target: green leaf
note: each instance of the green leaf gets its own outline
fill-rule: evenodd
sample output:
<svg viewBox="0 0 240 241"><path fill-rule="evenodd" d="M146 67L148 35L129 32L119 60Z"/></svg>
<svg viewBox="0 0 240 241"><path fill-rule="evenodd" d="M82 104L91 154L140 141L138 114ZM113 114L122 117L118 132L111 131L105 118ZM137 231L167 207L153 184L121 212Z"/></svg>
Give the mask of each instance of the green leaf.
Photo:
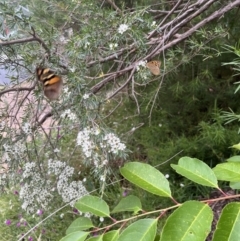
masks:
<svg viewBox="0 0 240 241"><path fill-rule="evenodd" d="M118 241L150 241L154 240L156 234L157 226L157 219L141 219L143 220L139 220L127 227L120 235Z"/></svg>
<svg viewBox="0 0 240 241"><path fill-rule="evenodd" d="M234 156L227 159L228 162L240 162L240 156L238 155L236 156Z"/></svg>
<svg viewBox="0 0 240 241"><path fill-rule="evenodd" d="M221 180L233 182L240 182L240 163L236 162L230 162L226 163L218 164L213 170L219 181L220 180Z"/></svg>
<svg viewBox="0 0 240 241"><path fill-rule="evenodd" d="M133 183L143 189L151 193L158 195L158 196L171 197L171 191L169 187L169 183L165 176L155 168L148 164L137 162L130 162L126 164L120 170L121 174L129 181Z"/></svg>
<svg viewBox="0 0 240 241"><path fill-rule="evenodd" d="M201 161L195 158L185 157L183 157L179 159L178 165L171 164L171 167L176 170L176 172L194 182L205 186L213 187L218 188L217 179L213 171L208 165Z"/></svg>
<svg viewBox="0 0 240 241"><path fill-rule="evenodd" d="M94 227L90 219L85 217L80 217L78 218L72 222L72 223L68 228L66 231L66 235L67 234L77 231L89 229L89 228Z"/></svg>
<svg viewBox="0 0 240 241"><path fill-rule="evenodd" d="M240 189L240 182L230 182L230 184L229 184L232 189Z"/></svg>
<svg viewBox="0 0 240 241"><path fill-rule="evenodd" d="M212 209L206 204L196 201L187 201L170 215L165 224L161 236L160 241L180 241L178 240L185 241L205 241L206 238L211 229L211 223L213 219Z"/></svg>
<svg viewBox="0 0 240 241"><path fill-rule="evenodd" d="M113 210L111 213L114 213L126 211L133 211L135 215L136 214L143 209L142 208L142 207L140 199L138 197L131 195L129 195L121 200L118 204Z"/></svg>
<svg viewBox="0 0 240 241"><path fill-rule="evenodd" d="M61 239L60 241L84 241L87 237L89 234L89 232L77 231L78 232L74 232L69 234Z"/></svg>
<svg viewBox="0 0 240 241"><path fill-rule="evenodd" d="M86 240L88 241L103 241L103 235L101 235L96 237L92 237L88 239Z"/></svg>
<svg viewBox="0 0 240 241"><path fill-rule="evenodd" d="M212 241L239 241L240 239L240 231L239 233L240 227L240 203L238 202L235 202L228 204L223 208L222 213L217 224L216 231L214 232L213 239Z"/></svg>
<svg viewBox="0 0 240 241"><path fill-rule="evenodd" d="M119 235L119 230L113 230L111 231L110 231L104 234L103 239L103 241L116 241L118 239Z"/></svg>
<svg viewBox="0 0 240 241"><path fill-rule="evenodd" d="M238 150L240 150L240 143L236 144L230 147L237 149Z"/></svg>
<svg viewBox="0 0 240 241"><path fill-rule="evenodd" d="M88 195L81 198L81 199L76 202L75 207L79 210L83 212L89 212L97 216L102 217L109 217L110 213L109 211L109 207L105 201L100 198L95 196Z"/></svg>

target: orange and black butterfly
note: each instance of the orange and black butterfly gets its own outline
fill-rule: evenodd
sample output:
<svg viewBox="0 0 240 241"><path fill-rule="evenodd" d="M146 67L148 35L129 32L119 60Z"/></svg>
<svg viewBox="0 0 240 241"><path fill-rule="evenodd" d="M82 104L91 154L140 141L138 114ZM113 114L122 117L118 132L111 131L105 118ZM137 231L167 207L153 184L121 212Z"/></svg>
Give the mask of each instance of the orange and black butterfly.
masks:
<svg viewBox="0 0 240 241"><path fill-rule="evenodd" d="M148 62L147 61L146 67L150 70L152 74L156 75L160 75L160 71L161 61L153 60Z"/></svg>
<svg viewBox="0 0 240 241"><path fill-rule="evenodd" d="M43 86L44 93L47 98L51 100L57 100L60 95L62 91L63 83L63 82L62 78L58 75L56 75L54 71L53 71L48 68L44 68L38 67L36 70L38 81L42 82Z"/></svg>

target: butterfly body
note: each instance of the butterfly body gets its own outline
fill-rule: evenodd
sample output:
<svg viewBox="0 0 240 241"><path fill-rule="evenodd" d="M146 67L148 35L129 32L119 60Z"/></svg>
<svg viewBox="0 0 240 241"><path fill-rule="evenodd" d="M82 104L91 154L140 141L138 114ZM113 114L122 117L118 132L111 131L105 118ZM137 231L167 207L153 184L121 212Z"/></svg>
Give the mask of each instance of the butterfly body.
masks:
<svg viewBox="0 0 240 241"><path fill-rule="evenodd" d="M146 67L150 70L153 75L160 75L160 70L161 62L156 60L151 60L153 61L150 61L146 63Z"/></svg>
<svg viewBox="0 0 240 241"><path fill-rule="evenodd" d="M36 72L38 80L43 84L44 93L47 98L51 100L57 100L60 95L62 90L63 84L62 78L60 76L56 75L54 71L53 71L48 68L40 68L40 67L36 69Z"/></svg>

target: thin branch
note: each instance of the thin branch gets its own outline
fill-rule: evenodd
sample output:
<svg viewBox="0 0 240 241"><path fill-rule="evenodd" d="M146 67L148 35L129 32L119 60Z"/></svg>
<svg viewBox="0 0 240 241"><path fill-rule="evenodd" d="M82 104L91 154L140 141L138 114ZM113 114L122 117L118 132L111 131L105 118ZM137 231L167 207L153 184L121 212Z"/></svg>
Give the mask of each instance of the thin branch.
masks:
<svg viewBox="0 0 240 241"><path fill-rule="evenodd" d="M26 87L12 88L4 90L0 92L0 96L7 93L12 92L28 91L32 91L35 87L37 85L35 85L31 87Z"/></svg>
<svg viewBox="0 0 240 241"><path fill-rule="evenodd" d="M107 118L114 113L117 108L122 104L122 96L120 102L116 105L112 111L110 111L110 113L106 116L105 116L102 118L103 120Z"/></svg>
<svg viewBox="0 0 240 241"><path fill-rule="evenodd" d="M133 68L129 77L125 83L119 88L111 95L105 100L107 100L112 98L120 91L125 87L127 86L127 85L131 80L135 71L135 68Z"/></svg>
<svg viewBox="0 0 240 241"><path fill-rule="evenodd" d="M135 43L132 44L127 47L123 47L125 48L120 49L116 52L106 57L102 58L99 60L97 60L91 61L87 63L87 67L93 66L94 65L98 63L102 63L106 62L110 60L117 59L121 56L122 56L125 51L130 51L128 50L134 51L137 49L134 49L135 45Z"/></svg>
<svg viewBox="0 0 240 241"><path fill-rule="evenodd" d="M31 28L32 30L34 32L29 34L33 36L33 37L26 38L15 40L1 42L0 40L0 46L7 46L17 44L26 43L35 41L39 42L48 53L50 57L50 51L49 49L42 39L37 36L33 27Z"/></svg>
<svg viewBox="0 0 240 241"><path fill-rule="evenodd" d="M0 42L0 46L6 46L16 44L26 43L28 42L37 41L36 38L32 37L28 38L26 38L15 40Z"/></svg>
<svg viewBox="0 0 240 241"><path fill-rule="evenodd" d="M118 8L118 7L113 0L106 0L117 12L121 13L123 12L119 9L121 8Z"/></svg>
<svg viewBox="0 0 240 241"><path fill-rule="evenodd" d="M140 109L138 101L136 97L134 88L135 80L134 82L134 77L133 75L132 86L132 95L134 99L137 106L137 111L139 115L140 113Z"/></svg>

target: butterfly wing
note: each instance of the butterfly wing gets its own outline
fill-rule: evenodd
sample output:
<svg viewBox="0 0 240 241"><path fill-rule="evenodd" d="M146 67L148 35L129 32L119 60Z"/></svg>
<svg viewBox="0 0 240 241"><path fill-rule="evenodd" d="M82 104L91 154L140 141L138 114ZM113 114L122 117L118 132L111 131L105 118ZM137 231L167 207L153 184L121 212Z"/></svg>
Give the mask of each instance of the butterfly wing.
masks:
<svg viewBox="0 0 240 241"><path fill-rule="evenodd" d="M156 75L160 75L160 69L161 63L160 61L152 60L154 61L149 61L146 65L146 67L150 70L152 74Z"/></svg>
<svg viewBox="0 0 240 241"><path fill-rule="evenodd" d="M37 77L40 82L42 82L45 96L49 99L52 100L57 100L60 95L62 90L63 82L61 77L55 74L55 72L47 68L37 68L36 71Z"/></svg>

